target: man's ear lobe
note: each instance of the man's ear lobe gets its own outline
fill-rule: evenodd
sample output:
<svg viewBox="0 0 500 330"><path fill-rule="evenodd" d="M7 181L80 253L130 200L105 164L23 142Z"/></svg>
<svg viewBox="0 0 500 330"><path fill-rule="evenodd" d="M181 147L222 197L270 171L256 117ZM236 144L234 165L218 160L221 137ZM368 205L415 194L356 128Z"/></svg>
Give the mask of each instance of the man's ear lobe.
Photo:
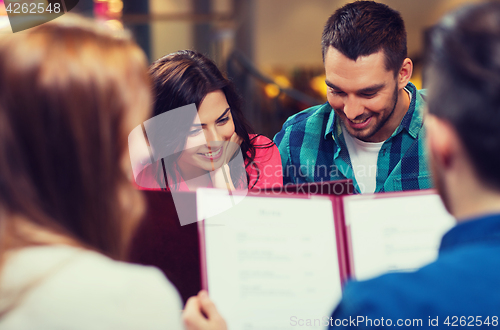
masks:
<svg viewBox="0 0 500 330"><path fill-rule="evenodd" d="M452 125L448 122L428 113L426 120L427 137L429 150L435 162L439 163L440 167L446 168L450 167L456 155L457 149L457 135Z"/></svg>
<svg viewBox="0 0 500 330"><path fill-rule="evenodd" d="M407 85L411 78L413 71L413 64L411 60L412 59L406 58L403 63L398 75L398 89L402 89L403 88Z"/></svg>

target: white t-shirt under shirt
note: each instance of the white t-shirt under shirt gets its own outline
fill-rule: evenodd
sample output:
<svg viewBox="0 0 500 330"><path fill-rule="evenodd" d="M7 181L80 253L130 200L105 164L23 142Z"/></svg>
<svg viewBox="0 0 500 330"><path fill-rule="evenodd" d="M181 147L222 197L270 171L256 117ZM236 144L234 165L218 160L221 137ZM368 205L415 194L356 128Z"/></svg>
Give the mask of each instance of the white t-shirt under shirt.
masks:
<svg viewBox="0 0 500 330"><path fill-rule="evenodd" d="M181 319L182 304L177 291L158 269L115 261L98 253L78 248L61 245L24 248L8 257L0 275L0 306L2 311L14 301L16 305L0 319L0 329L19 330L61 330L65 329L80 330L113 330L160 329L183 330ZM18 297L16 293L26 288L26 293Z"/></svg>
<svg viewBox="0 0 500 330"><path fill-rule="evenodd" d="M354 175L361 193L375 193L378 155L382 146L385 141L375 143L365 142L353 137L348 133L343 124L341 125L342 129L354 173ZM405 88L411 102L412 94Z"/></svg>
<svg viewBox="0 0 500 330"><path fill-rule="evenodd" d="M379 152L384 142L373 143L365 142L353 137L348 133L343 124L342 125L343 135L345 140L355 177L361 193L374 193L376 186L377 164Z"/></svg>

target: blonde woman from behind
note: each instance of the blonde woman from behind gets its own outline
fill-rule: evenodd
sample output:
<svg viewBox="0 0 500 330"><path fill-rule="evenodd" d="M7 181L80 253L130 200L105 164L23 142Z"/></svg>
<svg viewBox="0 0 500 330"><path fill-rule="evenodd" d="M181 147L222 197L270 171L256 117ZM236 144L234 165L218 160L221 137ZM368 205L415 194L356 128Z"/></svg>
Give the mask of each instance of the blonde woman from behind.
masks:
<svg viewBox="0 0 500 330"><path fill-rule="evenodd" d="M111 31L75 16L66 16L21 33L0 35L0 329L18 330L93 329L182 329L181 302L176 290L158 269L119 262L126 253L128 242L143 212L144 204L139 192L133 188L126 174L131 172L126 144L128 133L150 115L150 86L144 54L127 35Z"/></svg>

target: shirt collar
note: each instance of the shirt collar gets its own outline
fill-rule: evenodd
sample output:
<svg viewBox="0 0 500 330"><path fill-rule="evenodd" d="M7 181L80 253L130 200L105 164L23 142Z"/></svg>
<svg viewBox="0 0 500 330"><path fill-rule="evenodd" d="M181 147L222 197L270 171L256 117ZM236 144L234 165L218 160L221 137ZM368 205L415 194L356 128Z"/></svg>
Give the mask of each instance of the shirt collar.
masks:
<svg viewBox="0 0 500 330"><path fill-rule="evenodd" d="M459 246L481 242L493 242L500 243L500 213L498 214L493 214L485 215L460 223L447 232L442 239L440 247L440 253L449 249Z"/></svg>
<svg viewBox="0 0 500 330"><path fill-rule="evenodd" d="M336 126L336 122L335 118L336 118L334 109L332 108L328 102L327 101L327 105L330 109L331 110L328 119L324 136L325 139L329 139L333 132L333 139L336 141L341 132L341 129L339 132L339 128L340 126L338 122ZM336 129L334 133L334 131L335 127Z"/></svg>
<svg viewBox="0 0 500 330"><path fill-rule="evenodd" d="M392 135L393 136L398 135L404 128L413 138L417 138L419 132L422 126L423 122L423 104L424 100L413 84L410 81L405 87L411 94L411 98L409 107L407 112L403 118L399 126Z"/></svg>
<svg viewBox="0 0 500 330"><path fill-rule="evenodd" d="M423 123L423 104L424 100L413 84L410 81L405 88L410 92L412 97L410 103L409 108L398 127L392 135L393 136L397 135L404 129L414 138L416 139ZM331 110L327 123L324 138L327 139L332 137L336 142L342 133L340 122L336 120L335 110L327 103Z"/></svg>

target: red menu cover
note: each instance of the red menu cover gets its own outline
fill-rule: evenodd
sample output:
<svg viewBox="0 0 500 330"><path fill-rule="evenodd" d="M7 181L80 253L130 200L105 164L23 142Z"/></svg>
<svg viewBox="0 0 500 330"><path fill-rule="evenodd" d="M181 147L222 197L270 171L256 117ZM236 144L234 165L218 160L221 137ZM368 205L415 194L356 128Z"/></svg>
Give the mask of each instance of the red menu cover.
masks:
<svg viewBox="0 0 500 330"><path fill-rule="evenodd" d="M202 280L200 250L200 239L203 240L203 235L199 236L196 209L196 194L192 192L178 193L177 203L181 202L182 215L178 213L171 192L157 190L143 190L147 205L147 211L134 236L129 251L129 261L136 263L155 266L159 268L177 288L184 302L191 296L196 295L202 287ZM282 189L277 187L273 190L249 191L248 195L262 195L270 197L283 195L289 197L305 198L304 196L314 196L331 193L352 193L353 189L351 180L295 185L287 185ZM339 249L339 259L345 265L344 254L345 246L341 245ZM191 219L187 225L180 225L180 216ZM342 272L347 273L344 265ZM332 199L337 203L333 195ZM339 227L339 232L343 234Z"/></svg>

